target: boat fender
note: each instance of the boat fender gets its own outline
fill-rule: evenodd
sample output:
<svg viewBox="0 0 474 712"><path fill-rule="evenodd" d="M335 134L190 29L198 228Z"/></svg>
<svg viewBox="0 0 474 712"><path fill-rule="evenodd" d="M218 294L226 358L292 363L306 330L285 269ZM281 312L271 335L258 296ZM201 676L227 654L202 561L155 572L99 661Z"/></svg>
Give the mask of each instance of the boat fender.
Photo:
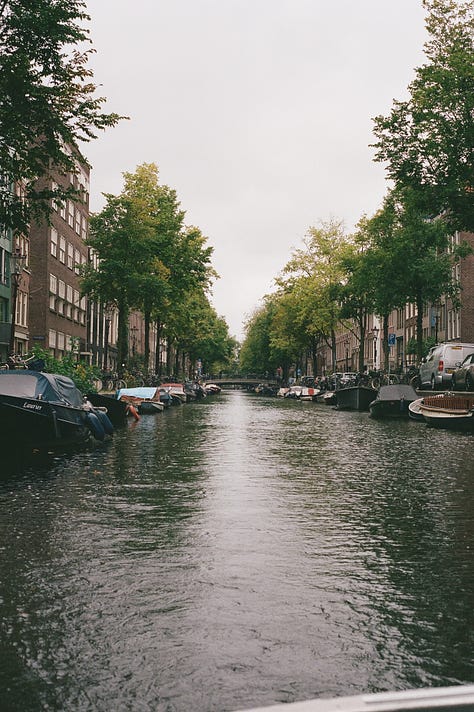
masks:
<svg viewBox="0 0 474 712"><path fill-rule="evenodd" d="M91 411L86 414L86 418L87 424L94 437L98 440L103 441L105 437L105 431L103 426L96 413Z"/></svg>
<svg viewBox="0 0 474 712"><path fill-rule="evenodd" d="M131 404L129 404L127 408L127 415L131 415L136 421L140 420L140 416L136 408Z"/></svg>
<svg viewBox="0 0 474 712"><path fill-rule="evenodd" d="M114 432L114 427L110 419L106 413L100 410L94 409L94 413L99 419L106 434L111 436Z"/></svg>

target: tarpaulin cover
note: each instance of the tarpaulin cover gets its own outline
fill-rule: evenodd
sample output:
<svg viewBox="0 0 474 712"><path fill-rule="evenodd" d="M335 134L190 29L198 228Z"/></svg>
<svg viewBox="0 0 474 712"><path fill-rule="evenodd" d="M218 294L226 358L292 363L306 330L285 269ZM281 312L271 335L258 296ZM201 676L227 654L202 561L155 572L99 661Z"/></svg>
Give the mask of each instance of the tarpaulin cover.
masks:
<svg viewBox="0 0 474 712"><path fill-rule="evenodd" d="M84 401L81 393L70 378L62 375L45 373L27 370L0 370L0 394L26 398L39 399L50 402L61 403L78 407L82 406Z"/></svg>

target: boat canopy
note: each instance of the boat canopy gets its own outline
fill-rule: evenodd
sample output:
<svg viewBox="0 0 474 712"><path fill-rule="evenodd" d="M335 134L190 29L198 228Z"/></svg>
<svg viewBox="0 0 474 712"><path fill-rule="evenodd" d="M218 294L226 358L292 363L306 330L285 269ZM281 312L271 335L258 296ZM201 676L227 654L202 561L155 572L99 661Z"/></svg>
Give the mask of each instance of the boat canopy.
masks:
<svg viewBox="0 0 474 712"><path fill-rule="evenodd" d="M70 378L64 375L44 373L30 370L0 370L0 395L4 395L35 399L65 404L78 407L82 406L84 401L81 393Z"/></svg>
<svg viewBox="0 0 474 712"><path fill-rule="evenodd" d="M156 387L150 387L142 386L144 387L126 388L118 389L116 397L119 401L122 396L130 396L141 399L153 399L156 393L157 389Z"/></svg>
<svg viewBox="0 0 474 712"><path fill-rule="evenodd" d="M411 401L416 400L419 396L413 388L412 386L404 384L394 384L380 387L377 397L377 400L386 400L390 401L403 399L407 401Z"/></svg>

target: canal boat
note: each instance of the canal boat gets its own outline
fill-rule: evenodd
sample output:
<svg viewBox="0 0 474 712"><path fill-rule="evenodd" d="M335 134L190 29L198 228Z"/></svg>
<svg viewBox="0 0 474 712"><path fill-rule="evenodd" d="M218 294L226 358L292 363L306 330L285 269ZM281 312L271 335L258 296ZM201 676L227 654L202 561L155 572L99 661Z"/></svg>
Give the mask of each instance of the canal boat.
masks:
<svg viewBox="0 0 474 712"><path fill-rule="evenodd" d="M127 419L127 405L123 402L116 399L113 395L93 392L87 392L87 398L95 408L105 409L107 415L114 427L119 427L125 424Z"/></svg>
<svg viewBox="0 0 474 712"><path fill-rule="evenodd" d="M474 432L474 395L468 396L448 392L430 396L425 396L420 406L420 410L428 426L436 428L459 430Z"/></svg>
<svg viewBox="0 0 474 712"><path fill-rule="evenodd" d="M45 373L26 369L27 370L0 370L0 441L3 453L13 446L31 449L55 449L67 446L85 443L93 437L98 440L104 440L106 436L113 433L113 425L105 412L94 407L90 402L86 401L71 379L63 375Z"/></svg>
<svg viewBox="0 0 474 712"><path fill-rule="evenodd" d="M161 401L159 391L157 387L149 387L143 386L132 388L122 388L117 391L117 400L118 400L134 407L140 415L147 414L155 414L163 411L165 406Z"/></svg>
<svg viewBox="0 0 474 712"><path fill-rule="evenodd" d="M320 389L313 387L298 385L293 385L288 388L285 394L284 392L284 397L294 399L306 401L314 401L318 395L321 391Z"/></svg>
<svg viewBox="0 0 474 712"><path fill-rule="evenodd" d="M370 404L375 398L378 391L370 386L360 385L356 386L350 386L339 389L335 391L337 409L345 410L368 411Z"/></svg>
<svg viewBox="0 0 474 712"><path fill-rule="evenodd" d="M421 405L424 399L422 398L418 398L409 404L408 409L409 418L416 421L421 422L426 422L422 412L421 411Z"/></svg>
<svg viewBox="0 0 474 712"><path fill-rule="evenodd" d="M167 382L160 385L162 389L170 394L173 404L181 404L187 402L187 396L182 383Z"/></svg>
<svg viewBox="0 0 474 712"><path fill-rule="evenodd" d="M401 384L391 385L381 386L374 400L370 403L369 408L370 416L375 419L388 418L409 418L409 404L418 399L418 395L411 385Z"/></svg>

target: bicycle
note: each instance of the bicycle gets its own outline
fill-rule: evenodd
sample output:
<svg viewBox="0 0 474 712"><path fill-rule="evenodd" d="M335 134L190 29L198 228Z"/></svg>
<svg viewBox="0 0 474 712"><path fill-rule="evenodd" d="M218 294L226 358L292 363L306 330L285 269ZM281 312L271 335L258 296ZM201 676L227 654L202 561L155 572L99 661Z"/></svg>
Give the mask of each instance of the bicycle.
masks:
<svg viewBox="0 0 474 712"><path fill-rule="evenodd" d="M118 374L106 374L102 382L105 391L114 391L122 389L127 387L126 381L118 377Z"/></svg>
<svg viewBox="0 0 474 712"><path fill-rule="evenodd" d="M393 373L387 373L380 371L375 373L375 375L371 376L371 384L373 388L378 389L382 386L400 384L400 378L397 374Z"/></svg>

